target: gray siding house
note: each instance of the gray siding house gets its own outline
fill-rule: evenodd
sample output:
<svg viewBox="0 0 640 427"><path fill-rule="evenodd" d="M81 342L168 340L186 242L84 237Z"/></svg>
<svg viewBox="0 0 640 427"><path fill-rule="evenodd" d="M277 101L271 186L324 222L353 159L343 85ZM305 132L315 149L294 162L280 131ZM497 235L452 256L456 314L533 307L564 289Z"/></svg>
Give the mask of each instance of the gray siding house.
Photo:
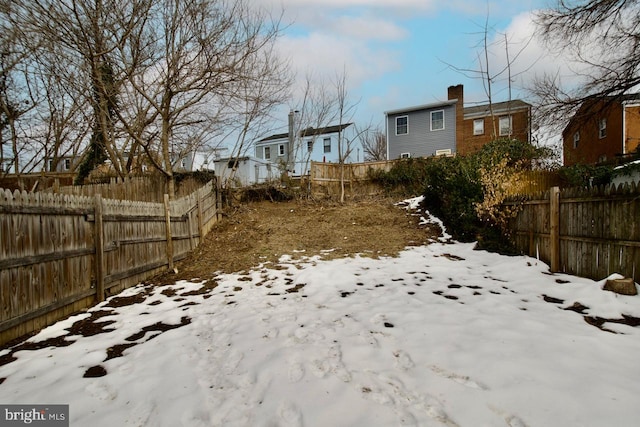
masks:
<svg viewBox="0 0 640 427"><path fill-rule="evenodd" d="M437 155L453 155L456 151L456 110L457 98L448 101L400 109L385 112L385 122L387 141L387 160L414 157L427 157Z"/></svg>

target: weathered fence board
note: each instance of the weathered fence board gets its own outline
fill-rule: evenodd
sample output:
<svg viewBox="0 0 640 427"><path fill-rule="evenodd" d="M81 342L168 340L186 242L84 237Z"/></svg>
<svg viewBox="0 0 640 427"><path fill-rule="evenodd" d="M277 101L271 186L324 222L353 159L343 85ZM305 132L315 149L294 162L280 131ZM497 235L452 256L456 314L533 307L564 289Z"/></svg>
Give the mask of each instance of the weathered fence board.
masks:
<svg viewBox="0 0 640 427"><path fill-rule="evenodd" d="M390 161L344 164L344 173L339 163L311 162L310 174L309 178L310 182L311 190L314 194L318 192L333 196L340 194L342 177L344 179L345 189L348 194L362 194L377 193L383 191L380 187L370 182L369 175L369 170L383 170L388 172L396 161Z"/></svg>
<svg viewBox="0 0 640 427"><path fill-rule="evenodd" d="M108 199L125 200L130 201L163 202L164 196L167 192L167 183L164 177L156 175L147 175L147 176L118 179L112 178L110 183L82 185L82 186L73 185L53 187L47 190L55 193L82 196L93 197L97 194L101 194L103 198ZM202 186L200 182L193 178L188 178L181 181L176 190L176 197L180 198L189 195Z"/></svg>
<svg viewBox="0 0 640 427"><path fill-rule="evenodd" d="M0 344L43 327L137 283L153 274L164 271L175 261L185 257L212 228L217 219L217 189L213 180L190 195L168 203L156 203L106 199L99 195L77 196L43 193L12 192L0 189ZM173 255L167 252L168 246L173 246ZM167 235L172 236L168 244Z"/></svg>
<svg viewBox="0 0 640 427"><path fill-rule="evenodd" d="M538 196L531 196L523 201L508 201L507 204L521 204L521 209L510 225L514 242L521 251L549 263L552 271L558 271L599 280L616 272L640 282L640 188L635 184L616 187L610 186L585 189L573 188L558 190L558 208L554 213L552 206L554 190L545 192ZM556 245L552 241L552 223L557 223L558 233Z"/></svg>

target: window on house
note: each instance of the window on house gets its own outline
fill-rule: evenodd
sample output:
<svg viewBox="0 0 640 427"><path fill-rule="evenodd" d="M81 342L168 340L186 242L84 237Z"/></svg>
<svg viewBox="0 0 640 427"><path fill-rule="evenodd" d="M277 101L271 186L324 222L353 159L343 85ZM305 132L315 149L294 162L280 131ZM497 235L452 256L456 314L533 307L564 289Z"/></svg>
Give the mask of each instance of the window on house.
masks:
<svg viewBox="0 0 640 427"><path fill-rule="evenodd" d="M480 119L475 119L473 122L473 135L483 135L484 133L484 118Z"/></svg>
<svg viewBox="0 0 640 427"><path fill-rule="evenodd" d="M444 110L441 110L437 111L432 111L431 114L431 130L433 131L438 130L442 130L445 128L444 117Z"/></svg>
<svg viewBox="0 0 640 427"><path fill-rule="evenodd" d="M574 149L578 148L580 139L580 134L579 132L575 132L573 136L573 147Z"/></svg>
<svg viewBox="0 0 640 427"><path fill-rule="evenodd" d="M181 162L181 167L184 169L186 169L187 164L187 160L186 159L182 159Z"/></svg>
<svg viewBox="0 0 640 427"><path fill-rule="evenodd" d="M401 159L407 159L411 157L411 154L407 152L405 153L401 153L400 156Z"/></svg>
<svg viewBox="0 0 640 427"><path fill-rule="evenodd" d="M71 166L71 160L69 159L65 159L64 162L64 170L70 170Z"/></svg>
<svg viewBox="0 0 640 427"><path fill-rule="evenodd" d="M510 116L504 116L499 118L499 136L510 136L512 133L512 117Z"/></svg>
<svg viewBox="0 0 640 427"><path fill-rule="evenodd" d="M279 150L279 156L284 156L285 152L285 148L284 144L280 144L278 148Z"/></svg>
<svg viewBox="0 0 640 427"><path fill-rule="evenodd" d="M54 172L54 164L53 159L49 159L48 162L48 171L53 172Z"/></svg>
<svg viewBox="0 0 640 427"><path fill-rule="evenodd" d="M408 134L408 116L403 116L399 117L396 117L396 135L399 135Z"/></svg>
<svg viewBox="0 0 640 427"><path fill-rule="evenodd" d="M603 138L607 136L607 122L606 118L601 118L599 121L599 138Z"/></svg>
<svg viewBox="0 0 640 427"><path fill-rule="evenodd" d="M308 142L307 140L307 150L308 152L312 152L313 146L313 140L309 140Z"/></svg>
<svg viewBox="0 0 640 427"><path fill-rule="evenodd" d="M323 142L324 152L325 153L330 153L331 151L331 139L329 138L324 138Z"/></svg>
<svg viewBox="0 0 640 427"><path fill-rule="evenodd" d="M264 159L269 159L271 158L270 151L270 147L264 147Z"/></svg>
<svg viewBox="0 0 640 427"><path fill-rule="evenodd" d="M238 164L238 160L234 159L229 161L228 162L228 168L231 169L237 168Z"/></svg>
<svg viewBox="0 0 640 427"><path fill-rule="evenodd" d="M598 163L603 163L607 161L607 157L606 154L602 154L604 155L600 155L598 159Z"/></svg>

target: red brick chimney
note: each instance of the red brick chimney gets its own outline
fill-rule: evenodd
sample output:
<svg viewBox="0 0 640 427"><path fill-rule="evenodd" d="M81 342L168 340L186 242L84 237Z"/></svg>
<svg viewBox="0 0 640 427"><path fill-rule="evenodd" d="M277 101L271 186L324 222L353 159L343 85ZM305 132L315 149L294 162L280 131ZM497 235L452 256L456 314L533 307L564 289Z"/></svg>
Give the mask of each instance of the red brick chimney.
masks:
<svg viewBox="0 0 640 427"><path fill-rule="evenodd" d="M464 120L463 111L464 107L463 84L458 84L457 86L448 86L448 100L457 100L456 107L456 152L461 153L465 153L465 146L464 148L465 141L463 121Z"/></svg>

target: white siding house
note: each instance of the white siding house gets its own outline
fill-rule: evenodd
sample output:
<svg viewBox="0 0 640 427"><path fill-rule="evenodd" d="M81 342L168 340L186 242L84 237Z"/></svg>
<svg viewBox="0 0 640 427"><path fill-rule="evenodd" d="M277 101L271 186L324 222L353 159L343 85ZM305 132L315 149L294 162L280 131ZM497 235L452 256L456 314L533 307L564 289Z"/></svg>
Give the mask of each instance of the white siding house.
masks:
<svg viewBox="0 0 640 427"><path fill-rule="evenodd" d="M269 165L258 159L248 156L235 159L227 158L216 159L214 162L214 169L215 173L224 184L233 187L240 187L269 181L280 178L277 171L272 171ZM236 169L234 173L233 169L235 165Z"/></svg>
<svg viewBox="0 0 640 427"><path fill-rule="evenodd" d="M339 162L339 141L344 154L349 147L349 152L345 159L345 163L354 163L363 161L364 152L361 143L357 137L355 127L352 123L348 123L316 129L310 128L299 131L295 137L287 133L273 135L256 142L255 147L255 158L264 162L261 166L264 170L259 176L267 175L268 168L273 175L287 171L293 177L309 175L311 161L335 163Z"/></svg>

